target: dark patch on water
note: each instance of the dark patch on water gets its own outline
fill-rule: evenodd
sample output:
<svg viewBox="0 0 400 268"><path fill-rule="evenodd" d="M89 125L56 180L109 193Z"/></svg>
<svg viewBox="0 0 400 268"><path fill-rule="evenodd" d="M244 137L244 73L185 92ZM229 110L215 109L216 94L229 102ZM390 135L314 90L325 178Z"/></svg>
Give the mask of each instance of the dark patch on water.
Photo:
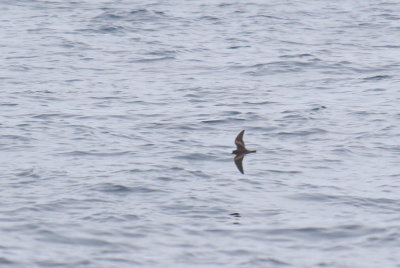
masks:
<svg viewBox="0 0 400 268"><path fill-rule="evenodd" d="M151 58L143 59L139 59L134 61L134 62L143 63L149 63L168 60L172 60L176 59L172 56L165 56L163 57Z"/></svg>
<svg viewBox="0 0 400 268"><path fill-rule="evenodd" d="M326 106L322 105L317 105L317 106L311 109L311 111L318 111L328 108Z"/></svg>
<svg viewBox="0 0 400 268"><path fill-rule="evenodd" d="M293 174L297 174L302 173L301 171L289 170L279 170L273 169L275 170L269 169L271 170L266 170L267 172L276 173L282 173Z"/></svg>
<svg viewBox="0 0 400 268"><path fill-rule="evenodd" d="M364 78L364 80L370 81L373 80L371 81L376 81L386 79L392 78L392 76L388 75L375 75L377 76L373 76Z"/></svg>
<svg viewBox="0 0 400 268"><path fill-rule="evenodd" d="M278 135L281 136L293 136L297 137L315 135L319 135L327 133L327 131L323 129L317 128L312 128L314 129L304 130L299 130L288 132L279 132Z"/></svg>
<svg viewBox="0 0 400 268"><path fill-rule="evenodd" d="M341 226L336 226L332 228L312 227L299 228L277 229L273 229L266 232L268 235L279 236L288 236L298 238L305 238L308 240L313 240L340 239L349 239L355 237L362 237L380 233L384 232L384 229L380 228L370 228L360 225L343 225Z"/></svg>
<svg viewBox="0 0 400 268"><path fill-rule="evenodd" d="M0 103L0 106L6 106L13 107L19 105L16 103Z"/></svg>
<svg viewBox="0 0 400 268"><path fill-rule="evenodd" d="M270 267L291 266L291 264L287 262L282 261L277 259L271 258L264 258L258 257L260 258L255 258L250 261L242 263L241 264L241 265L248 266L263 266L268 265L266 266L273 265Z"/></svg>
<svg viewBox="0 0 400 268"><path fill-rule="evenodd" d="M17 135L2 135L1 134L0 139L5 139L16 140L26 142L34 140L31 138L29 138Z"/></svg>
<svg viewBox="0 0 400 268"><path fill-rule="evenodd" d="M192 160L209 160L209 156L207 154L191 153L189 154L179 155L173 158L179 159Z"/></svg>
<svg viewBox="0 0 400 268"><path fill-rule="evenodd" d="M111 152L107 153L103 152L96 152L78 151L72 151L70 152L58 153L58 155L78 156L90 156L105 157L109 157L120 156L128 154L129 154L133 153L129 151L115 152Z"/></svg>
<svg viewBox="0 0 400 268"><path fill-rule="evenodd" d="M156 192L163 192L160 190L147 187L130 187L122 185L110 183L104 183L96 186L96 189L103 192L110 193L117 193L115 194L124 193L144 193L146 194Z"/></svg>
<svg viewBox="0 0 400 268"><path fill-rule="evenodd" d="M21 171L17 173L16 172L16 176L22 177L39 178L40 178L40 175L37 174L34 169L28 169L26 170Z"/></svg>
<svg viewBox="0 0 400 268"><path fill-rule="evenodd" d="M0 264L9 265L16 265L17 263L10 260L6 258L0 257Z"/></svg>
<svg viewBox="0 0 400 268"><path fill-rule="evenodd" d="M241 217L240 213L236 212L234 213L230 213L229 215L234 217L239 218Z"/></svg>
<svg viewBox="0 0 400 268"><path fill-rule="evenodd" d="M281 58L300 58L311 57L315 57L311 54L305 53L303 54L287 55L283 55L279 57Z"/></svg>

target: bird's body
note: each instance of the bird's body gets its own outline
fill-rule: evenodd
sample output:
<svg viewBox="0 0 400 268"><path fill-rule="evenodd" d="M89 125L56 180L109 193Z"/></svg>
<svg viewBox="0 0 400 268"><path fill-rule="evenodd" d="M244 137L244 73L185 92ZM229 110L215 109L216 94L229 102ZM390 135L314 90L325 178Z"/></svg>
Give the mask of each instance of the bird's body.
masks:
<svg viewBox="0 0 400 268"><path fill-rule="evenodd" d="M248 149L244 150L237 150L239 149L235 150L231 153L234 154L241 154L254 153L257 151L255 150L246 150Z"/></svg>
<svg viewBox="0 0 400 268"><path fill-rule="evenodd" d="M234 157L234 161L237 167L242 174L244 174L243 168L243 164L242 163L245 155L249 153L254 153L257 151L255 150L248 150L245 146L245 144L243 140L244 130L242 130L238 135L235 140L235 143L237 147L238 148L231 153L237 155Z"/></svg>

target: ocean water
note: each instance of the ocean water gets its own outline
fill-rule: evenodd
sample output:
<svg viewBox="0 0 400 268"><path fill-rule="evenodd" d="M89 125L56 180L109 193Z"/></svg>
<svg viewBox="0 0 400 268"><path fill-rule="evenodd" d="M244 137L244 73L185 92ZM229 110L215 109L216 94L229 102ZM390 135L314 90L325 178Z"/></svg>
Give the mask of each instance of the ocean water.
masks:
<svg viewBox="0 0 400 268"><path fill-rule="evenodd" d="M302 0L240 1L135 1L121 0L83 1L5 0L0 2L0 170L0 267L353 267L400 267L400 197L400 113L399 109L400 93L400 1L306 1ZM247 147L258 151L244 158L244 175L234 165L232 152L236 135L244 128Z"/></svg>

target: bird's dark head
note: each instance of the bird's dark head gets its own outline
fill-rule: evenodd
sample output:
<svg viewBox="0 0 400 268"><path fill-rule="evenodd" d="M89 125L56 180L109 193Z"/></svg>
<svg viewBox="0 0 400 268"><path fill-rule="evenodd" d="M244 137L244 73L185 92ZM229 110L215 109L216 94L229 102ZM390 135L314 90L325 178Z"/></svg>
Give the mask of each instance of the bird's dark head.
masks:
<svg viewBox="0 0 400 268"><path fill-rule="evenodd" d="M238 150L234 150L233 152L232 150L232 154L238 154L239 153Z"/></svg>

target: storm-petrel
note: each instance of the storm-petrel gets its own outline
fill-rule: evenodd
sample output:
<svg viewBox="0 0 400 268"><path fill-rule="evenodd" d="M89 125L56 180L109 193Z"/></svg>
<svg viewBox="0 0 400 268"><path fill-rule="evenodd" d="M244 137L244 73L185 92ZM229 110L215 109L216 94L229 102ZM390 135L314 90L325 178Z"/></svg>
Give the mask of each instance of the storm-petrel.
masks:
<svg viewBox="0 0 400 268"><path fill-rule="evenodd" d="M242 174L244 174L243 168L243 164L242 164L244 156L249 153L253 153L257 151L255 150L249 150L245 148L245 144L243 140L244 130L242 130L238 135L235 140L235 143L237 147L238 148L231 153L237 155L234 157L234 161L237 167Z"/></svg>

